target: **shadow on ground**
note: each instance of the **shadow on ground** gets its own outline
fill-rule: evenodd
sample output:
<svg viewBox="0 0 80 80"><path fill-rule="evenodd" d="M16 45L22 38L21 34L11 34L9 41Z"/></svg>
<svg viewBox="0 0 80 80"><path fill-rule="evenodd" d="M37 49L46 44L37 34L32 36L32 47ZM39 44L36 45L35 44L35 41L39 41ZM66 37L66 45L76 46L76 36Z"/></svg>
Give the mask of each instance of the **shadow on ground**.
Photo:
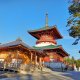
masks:
<svg viewBox="0 0 80 80"><path fill-rule="evenodd" d="M66 71L68 72L64 72L60 75L65 76L72 78L74 80L80 80L80 72L74 71Z"/></svg>
<svg viewBox="0 0 80 80"><path fill-rule="evenodd" d="M5 75L0 75L0 79L7 78L9 77Z"/></svg>

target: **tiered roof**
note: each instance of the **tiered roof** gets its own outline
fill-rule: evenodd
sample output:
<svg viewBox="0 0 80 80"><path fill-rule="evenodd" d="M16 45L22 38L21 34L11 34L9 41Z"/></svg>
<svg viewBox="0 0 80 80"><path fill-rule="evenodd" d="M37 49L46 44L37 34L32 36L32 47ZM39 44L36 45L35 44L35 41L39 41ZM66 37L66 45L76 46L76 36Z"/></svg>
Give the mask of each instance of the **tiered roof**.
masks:
<svg viewBox="0 0 80 80"><path fill-rule="evenodd" d="M47 35L45 34L53 36L55 40L56 39L61 39L62 37L62 36L59 32L56 26L57 25L52 26L48 26L48 14L46 14L46 23L45 27L43 27L39 29L35 30L31 30L27 32L36 38L36 39L40 39L41 35ZM69 54L63 49L61 45L50 45L46 46L43 46L39 47L33 46L34 49L39 50L44 50L42 51L47 50L56 50L62 52L62 55L68 56Z"/></svg>
<svg viewBox="0 0 80 80"><path fill-rule="evenodd" d="M41 34L48 33L53 34L51 35L55 36L55 39L61 39L62 37L62 36L59 32L56 26L55 25L50 27L48 26L49 27L45 27L35 30L28 31L28 33L35 37L35 38L39 39Z"/></svg>
<svg viewBox="0 0 80 80"><path fill-rule="evenodd" d="M65 56L69 56L69 54L63 49L61 45L47 45L49 46L45 46L39 47L33 46L34 49L39 50L44 50L42 51L49 50L55 50L59 52L60 52L61 55ZM62 52L62 53L61 54L61 52ZM65 54L62 54L63 53Z"/></svg>

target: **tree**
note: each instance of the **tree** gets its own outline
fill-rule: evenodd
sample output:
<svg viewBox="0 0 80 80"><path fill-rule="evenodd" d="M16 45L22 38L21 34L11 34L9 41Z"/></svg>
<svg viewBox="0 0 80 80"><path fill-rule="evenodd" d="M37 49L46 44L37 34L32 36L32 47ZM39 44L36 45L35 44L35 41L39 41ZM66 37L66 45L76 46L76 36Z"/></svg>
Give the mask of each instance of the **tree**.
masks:
<svg viewBox="0 0 80 80"><path fill-rule="evenodd" d="M69 58L64 58L65 64L66 62L69 66L71 63L71 58L67 57Z"/></svg>
<svg viewBox="0 0 80 80"><path fill-rule="evenodd" d="M72 56L71 60L71 64L74 65L76 62L73 56Z"/></svg>
<svg viewBox="0 0 80 80"><path fill-rule="evenodd" d="M80 0L73 0L69 6L68 10L69 10L70 17L69 17L67 22L67 26L69 26L69 27L68 31L70 36L77 39L75 41L73 44L74 45L78 44L78 43L80 39Z"/></svg>
<svg viewBox="0 0 80 80"><path fill-rule="evenodd" d="M69 65L73 65L77 62L76 61L72 55L72 58L67 57L69 58L64 58L64 61Z"/></svg>
<svg viewBox="0 0 80 80"><path fill-rule="evenodd" d="M76 67L79 68L80 66L80 60L76 60Z"/></svg>

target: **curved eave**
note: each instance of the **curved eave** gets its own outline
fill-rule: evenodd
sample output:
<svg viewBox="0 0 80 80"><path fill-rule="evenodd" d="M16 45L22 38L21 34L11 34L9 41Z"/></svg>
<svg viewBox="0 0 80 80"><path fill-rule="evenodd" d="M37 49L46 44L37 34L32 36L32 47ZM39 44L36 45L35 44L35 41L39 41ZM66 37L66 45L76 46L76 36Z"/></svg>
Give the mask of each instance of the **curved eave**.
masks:
<svg viewBox="0 0 80 80"><path fill-rule="evenodd" d="M21 44L17 44L19 45L9 46L5 47L7 46L4 47L0 47L0 51L7 50L12 50L17 49L18 51L18 49L26 52L27 51L28 51L34 55L35 55L35 52L37 56L44 56L46 55L41 53L43 52L33 49L34 48L29 48Z"/></svg>
<svg viewBox="0 0 80 80"><path fill-rule="evenodd" d="M57 27L54 27L54 28L57 32L59 36L58 40L59 39L63 38L63 37L58 30Z"/></svg>
<svg viewBox="0 0 80 80"><path fill-rule="evenodd" d="M62 52L66 55L64 56L69 56L69 54L61 47L59 48L56 49L63 51Z"/></svg>
<svg viewBox="0 0 80 80"><path fill-rule="evenodd" d="M50 32L50 30L53 30L53 34L57 37L54 39L59 39L63 38L62 35L61 35L56 27L57 26L53 26L53 27L47 29L39 30L28 31L28 33L35 37L37 39L38 39L41 37L37 36L42 33L46 33L44 32L46 31Z"/></svg>
<svg viewBox="0 0 80 80"><path fill-rule="evenodd" d="M70 55L62 48L58 48L60 49L64 52L63 53L67 54L65 55L68 56Z"/></svg>
<svg viewBox="0 0 80 80"><path fill-rule="evenodd" d="M19 44L17 45L8 46L0 47L0 50L4 50L11 49L16 49L20 48L21 50L21 48L25 50L29 50L30 48L23 46L25 45Z"/></svg>
<svg viewBox="0 0 80 80"><path fill-rule="evenodd" d="M68 56L70 55L62 48L57 48L51 49L53 48L48 48L43 50L60 50L66 55L63 57ZM63 55L63 54L62 53L62 55Z"/></svg>

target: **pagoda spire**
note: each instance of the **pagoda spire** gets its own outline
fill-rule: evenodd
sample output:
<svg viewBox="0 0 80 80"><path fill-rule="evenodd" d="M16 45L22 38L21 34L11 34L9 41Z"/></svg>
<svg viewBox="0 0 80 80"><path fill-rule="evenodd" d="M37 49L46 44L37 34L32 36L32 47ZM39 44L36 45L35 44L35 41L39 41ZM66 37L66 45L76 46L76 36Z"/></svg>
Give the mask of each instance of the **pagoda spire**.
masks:
<svg viewBox="0 0 80 80"><path fill-rule="evenodd" d="M46 13L46 16L45 27L48 28L48 13Z"/></svg>

